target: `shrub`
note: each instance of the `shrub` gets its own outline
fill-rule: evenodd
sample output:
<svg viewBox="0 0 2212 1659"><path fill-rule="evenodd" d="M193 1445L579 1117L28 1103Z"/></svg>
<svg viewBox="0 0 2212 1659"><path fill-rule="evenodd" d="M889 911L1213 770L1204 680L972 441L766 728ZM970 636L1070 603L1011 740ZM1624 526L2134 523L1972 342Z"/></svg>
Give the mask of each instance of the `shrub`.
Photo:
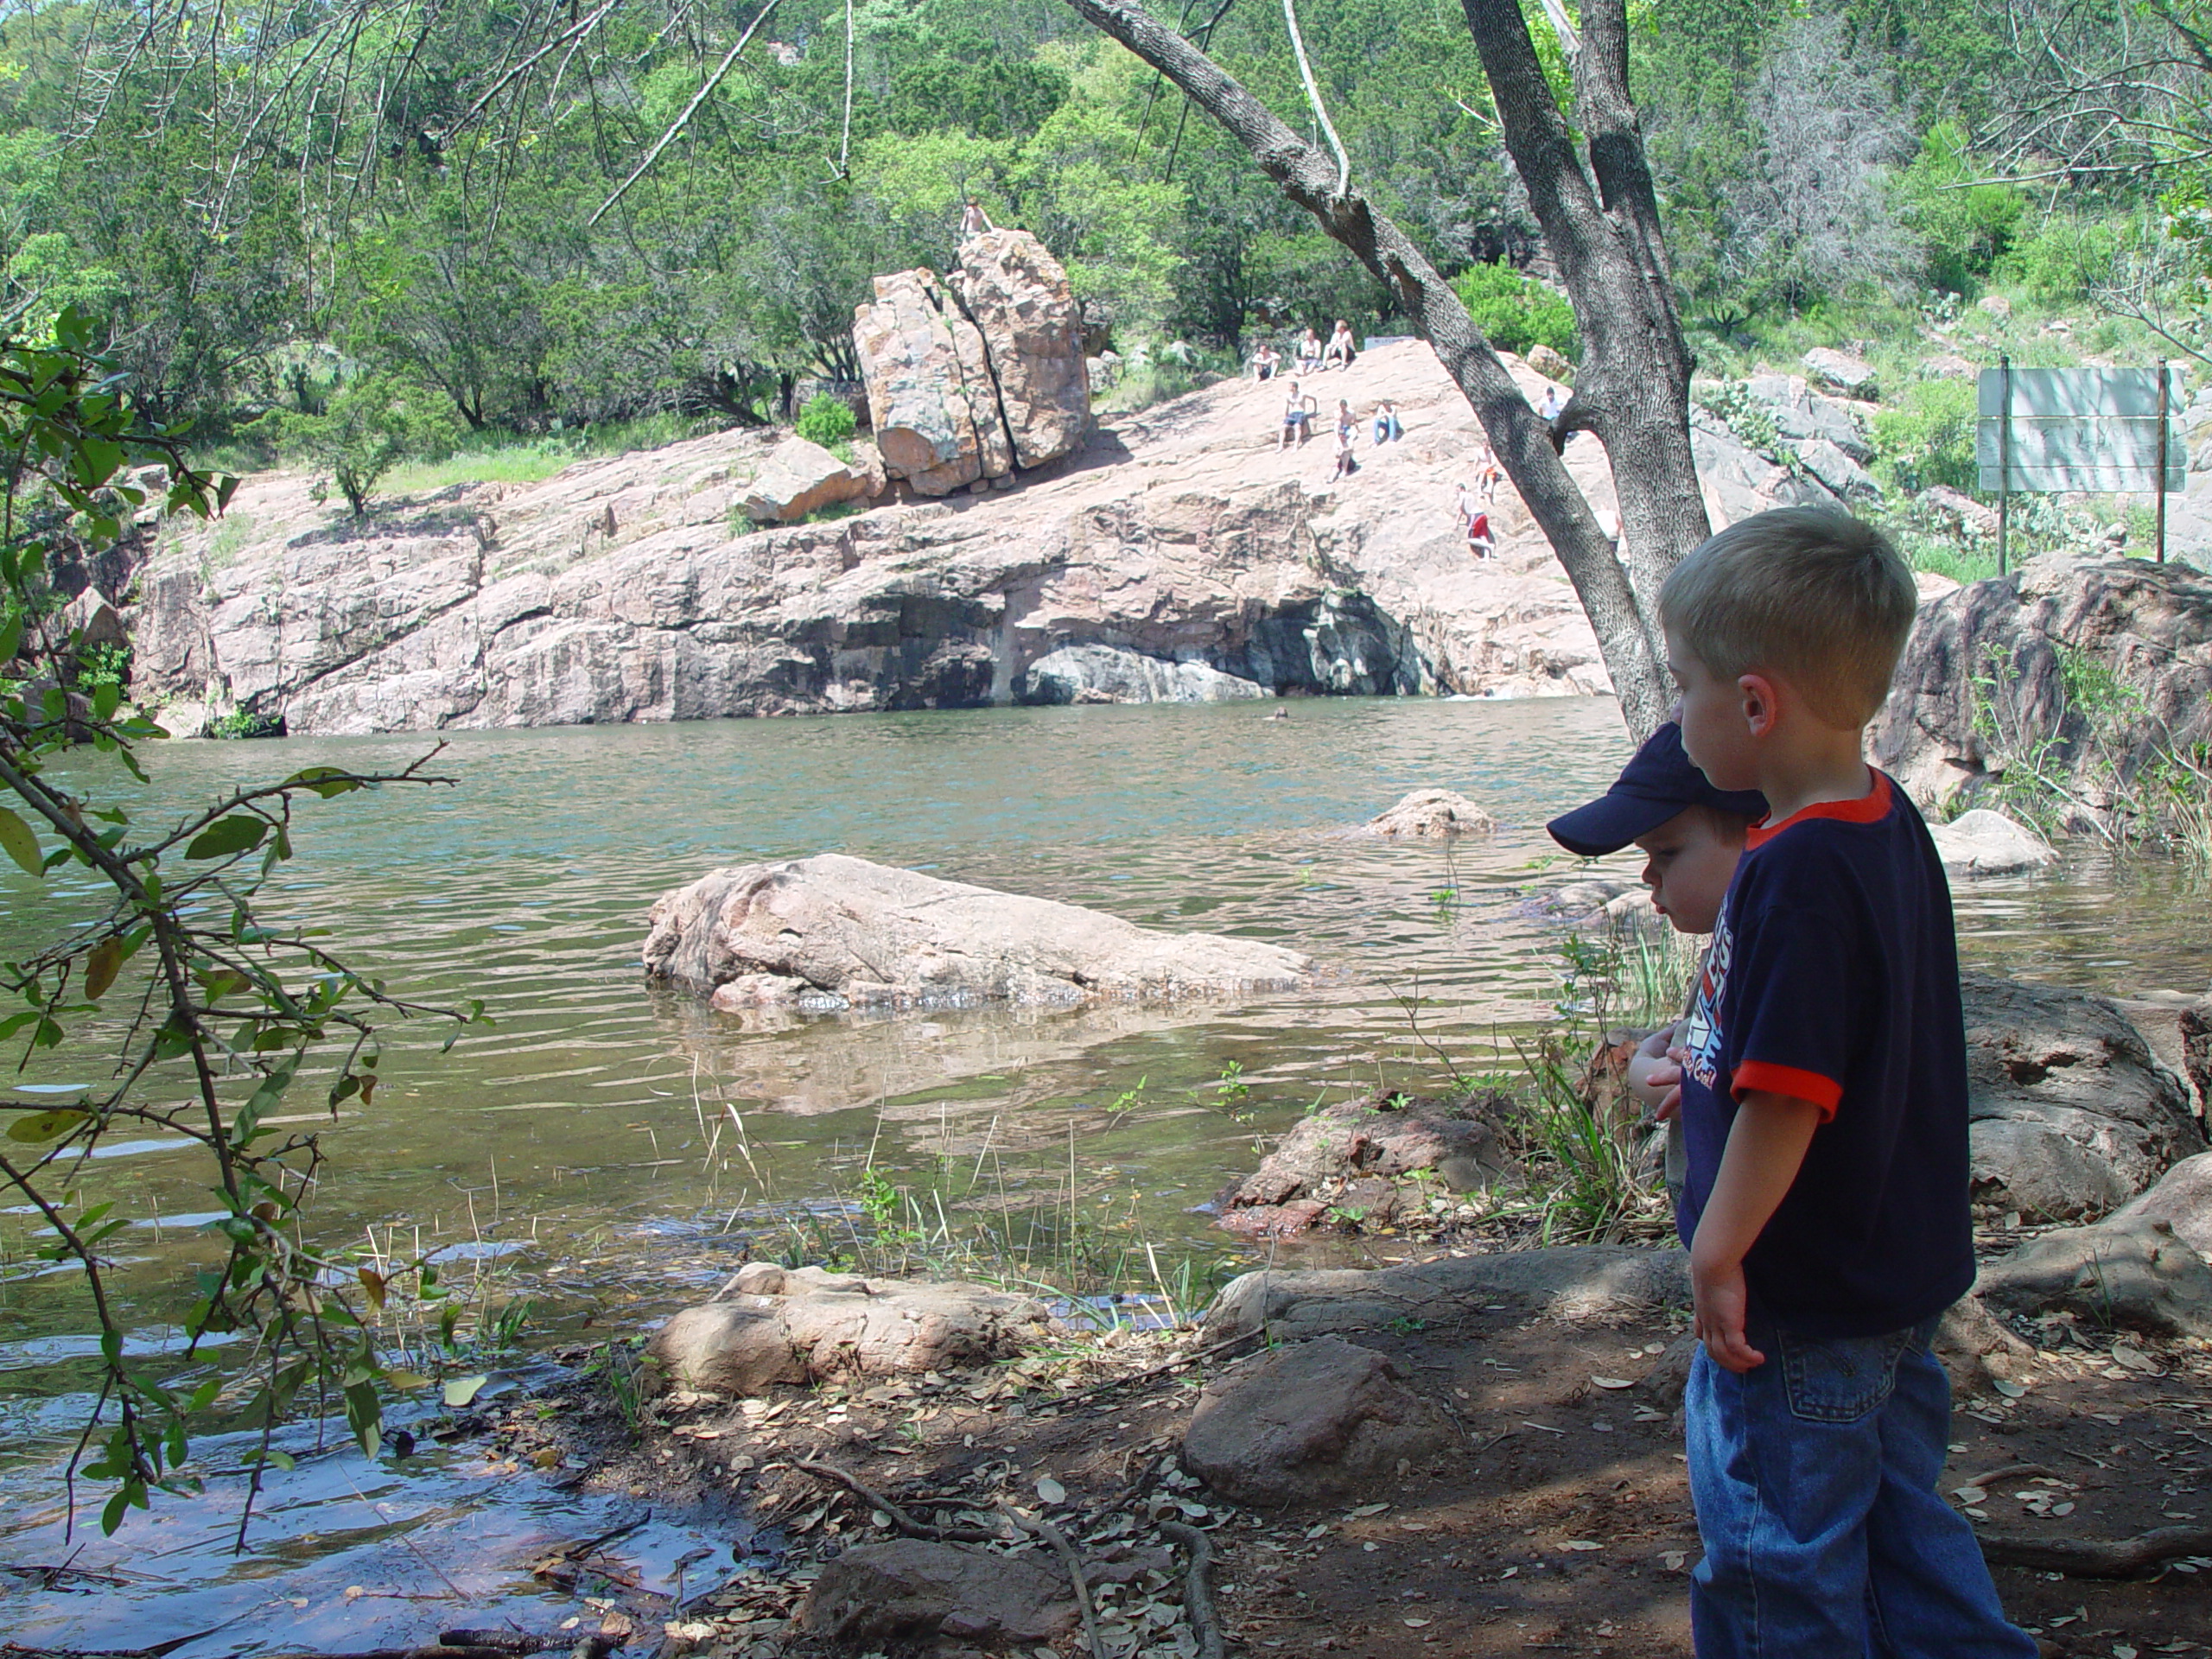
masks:
<svg viewBox="0 0 2212 1659"><path fill-rule="evenodd" d="M1942 121L1932 127L1923 139L1921 153L1898 178L1897 194L1901 217L1923 244L1929 280L1939 288L1961 292L1976 278L1987 276L2012 245L2029 204L2022 192L2009 181L1974 182L1979 169L1968 149L1965 130L1955 122Z"/></svg>
<svg viewBox="0 0 2212 1659"><path fill-rule="evenodd" d="M827 448L849 442L857 430L857 419L849 403L825 392L810 398L797 417L796 432L800 438Z"/></svg>
<svg viewBox="0 0 2212 1659"><path fill-rule="evenodd" d="M1919 382L1907 386L1896 406L1879 410L1873 415L1872 436L1878 454L1874 470L1885 484L1913 493L1940 484L1965 491L1975 488L1977 473L1974 453L1978 391L1974 383L1946 379Z"/></svg>
<svg viewBox="0 0 2212 1659"><path fill-rule="evenodd" d="M441 460L452 450L455 433L454 416L445 400L436 394L378 372L364 376L332 394L322 414L309 414L278 410L262 418L273 427L280 447L327 470L356 518L365 515L368 496L378 480L404 460Z"/></svg>
<svg viewBox="0 0 2212 1659"><path fill-rule="evenodd" d="M2051 216L2029 237L2021 239L2000 264L1999 275L2019 284L2038 301L2062 304L2082 300L2100 276L2109 277L2126 251L2127 238L2122 227L2108 223L2086 223L2061 216Z"/></svg>
<svg viewBox="0 0 2212 1659"><path fill-rule="evenodd" d="M1474 264L1453 280L1452 285L1478 327L1497 348L1522 354L1537 344L1549 346L1571 359L1579 359L1580 343L1573 309L1564 296L1503 264Z"/></svg>

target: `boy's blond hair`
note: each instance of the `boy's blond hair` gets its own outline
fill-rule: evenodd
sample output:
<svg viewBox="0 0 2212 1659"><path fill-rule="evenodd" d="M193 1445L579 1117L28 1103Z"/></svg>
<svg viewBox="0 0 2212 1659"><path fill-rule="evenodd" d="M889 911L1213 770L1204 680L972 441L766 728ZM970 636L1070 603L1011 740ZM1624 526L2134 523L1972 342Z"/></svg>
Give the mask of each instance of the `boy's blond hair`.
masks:
<svg viewBox="0 0 2212 1659"><path fill-rule="evenodd" d="M1769 511L1730 525L1691 552L1666 579L1658 601L1661 620L1712 674L1726 680L1764 669L1787 678L1817 718L1840 727L1866 725L1881 708L1914 620L1918 598L1912 575L1887 538L1865 522L1833 509L1799 507Z"/></svg>

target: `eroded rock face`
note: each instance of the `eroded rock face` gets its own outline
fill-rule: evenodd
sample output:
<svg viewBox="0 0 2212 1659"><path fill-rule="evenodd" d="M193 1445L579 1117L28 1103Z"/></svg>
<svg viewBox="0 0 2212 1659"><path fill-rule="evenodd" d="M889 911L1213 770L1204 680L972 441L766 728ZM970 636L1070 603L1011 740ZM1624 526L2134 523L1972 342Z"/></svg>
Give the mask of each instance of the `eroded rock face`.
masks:
<svg viewBox="0 0 2212 1659"><path fill-rule="evenodd" d="M1389 1357L1331 1336L1283 1347L1238 1363L1207 1386L1194 1409L1182 1449L1185 1469L1230 1501L1269 1510L1322 1503L1397 1480L1402 1465L1427 1462L1457 1442L1452 1427L1440 1408L1413 1393Z"/></svg>
<svg viewBox="0 0 2212 1659"><path fill-rule="evenodd" d="M2067 684L2068 653L2081 671L2107 676L2124 696L2140 699L2140 710L2114 722L2102 754L2117 741L2121 765L2131 775L2152 757L2163 734L2179 752L2212 741L2212 580L2181 563L2126 559L2086 563L2056 555L2033 563L2007 577L1975 582L1923 606L1895 678L1893 696L1871 729L1872 757L1923 802L1969 798L2022 759L2013 747L2041 749L2037 761L2096 812L2110 804L2103 762ZM1997 702L1996 737L1977 702L1990 696Z"/></svg>
<svg viewBox="0 0 2212 1659"><path fill-rule="evenodd" d="M837 1375L894 1375L948 1370L1012 1357L1048 1338L1054 1327L1048 1311L1035 1301L959 1281L875 1281L811 1268L787 1271L767 1262L747 1264L728 1297L679 1311L655 1334L646 1350L664 1384L738 1396L758 1395L776 1383L804 1384Z"/></svg>
<svg viewBox="0 0 2212 1659"><path fill-rule="evenodd" d="M2038 1219L2068 1219L2101 1215L2142 1191L2177 1160L2202 1150L2204 1143L2180 1079L2155 1059L2142 1037L2110 1001L2082 992L1967 973L1960 978L1967 1024L1973 1173L1976 1198Z"/></svg>
<svg viewBox="0 0 2212 1659"><path fill-rule="evenodd" d="M1080 1617L1070 1581L1041 1555L1012 1556L958 1545L902 1539L850 1547L827 1563L793 1616L794 1629L855 1651L865 1646L945 1638L992 1645L1048 1643L1074 1629Z"/></svg>
<svg viewBox="0 0 2212 1659"><path fill-rule="evenodd" d="M182 736L232 708L302 734L663 721L765 715L1275 693L1529 696L1601 692L1607 684L1590 626L1533 518L1508 489L1492 513L1498 556L1477 565L1446 508L1479 435L1471 410L1426 346L1379 346L1330 382L1358 406L1394 397L1407 435L1370 454L1357 479L1332 486L1327 445L1278 453L1270 441L1281 417L1278 387L1235 380L1127 417L1066 465L982 499L884 504L841 520L734 532L732 522L775 440L737 430L626 456L588 459L538 483L460 485L425 502L379 503L365 523L313 499L307 475L261 473L245 480L220 524L170 518L138 580L132 684ZM1694 440L1714 523L1824 493L1717 430L1700 426ZM1568 470L1600 505L1612 499L1601 449L1580 433L1566 446ZM1514 363L1516 385L1540 400L1543 383ZM118 602L127 580L99 589Z"/></svg>
<svg viewBox="0 0 2212 1659"><path fill-rule="evenodd" d="M2212 1259L2212 1153L2202 1153L2177 1163L2154 1185L2108 1217L2114 1224L2140 1220L2166 1223L2179 1238L2208 1259Z"/></svg>
<svg viewBox="0 0 2212 1659"><path fill-rule="evenodd" d="M1090 428L1090 391L1080 312L1062 266L1033 235L1021 230L1000 230L967 238L960 249L960 264L947 280L983 341L1016 467L1034 467L1080 448Z"/></svg>
<svg viewBox="0 0 2212 1659"><path fill-rule="evenodd" d="M1278 945L1215 935L1162 933L1077 906L963 884L836 854L805 859L720 869L656 901L643 957L649 976L673 981L730 1011L774 1004L823 1013L855 1008L953 1007L987 1003L1069 1007L1093 1001L1146 1001L1289 988L1312 982L1312 959Z"/></svg>

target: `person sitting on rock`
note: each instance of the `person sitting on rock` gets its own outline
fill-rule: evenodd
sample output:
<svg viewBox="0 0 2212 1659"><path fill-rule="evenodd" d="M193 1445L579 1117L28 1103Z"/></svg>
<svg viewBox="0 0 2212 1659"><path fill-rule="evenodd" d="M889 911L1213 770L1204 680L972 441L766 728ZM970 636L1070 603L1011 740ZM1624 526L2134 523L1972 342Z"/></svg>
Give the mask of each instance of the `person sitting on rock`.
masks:
<svg viewBox="0 0 2212 1659"><path fill-rule="evenodd" d="M1557 385L1548 385L1541 409L1541 417L1548 424L1555 421L1563 410L1566 401Z"/></svg>
<svg viewBox="0 0 2212 1659"><path fill-rule="evenodd" d="M1323 349L1319 337L1310 326L1302 330L1296 349L1297 369L1300 376L1310 376L1319 372L1321 366Z"/></svg>
<svg viewBox="0 0 2212 1659"><path fill-rule="evenodd" d="M1376 406L1373 417L1373 443L1379 445L1402 438L1403 432L1393 402L1386 400Z"/></svg>
<svg viewBox="0 0 2212 1659"><path fill-rule="evenodd" d="M1299 380L1294 379L1288 384L1278 451L1297 445L1301 448L1310 436L1312 423L1319 410L1315 399L1302 391Z"/></svg>
<svg viewBox="0 0 2212 1659"><path fill-rule="evenodd" d="M1347 320L1338 319L1322 357L1321 367L1325 368L1332 365L1349 370L1355 355L1353 336Z"/></svg>
<svg viewBox="0 0 2212 1659"><path fill-rule="evenodd" d="M965 201L960 228L961 238L963 241L974 236L994 232L995 227L976 200L971 198Z"/></svg>
<svg viewBox="0 0 2212 1659"><path fill-rule="evenodd" d="M1264 382L1273 378L1281 362L1280 355L1270 342L1262 341L1253 355L1252 366L1255 380Z"/></svg>

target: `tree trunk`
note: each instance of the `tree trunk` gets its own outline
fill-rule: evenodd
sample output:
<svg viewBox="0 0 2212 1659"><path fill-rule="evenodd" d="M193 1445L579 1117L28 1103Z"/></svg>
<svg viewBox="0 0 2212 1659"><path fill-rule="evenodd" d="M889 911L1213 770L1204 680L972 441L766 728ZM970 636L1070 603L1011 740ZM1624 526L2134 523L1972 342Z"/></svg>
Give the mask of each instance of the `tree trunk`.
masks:
<svg viewBox="0 0 2212 1659"><path fill-rule="evenodd" d="M1337 163L1306 143L1196 46L1126 0L1066 0L1072 10L1160 71L1247 149L1282 191L1382 280L1467 397L1510 478L1552 544L1591 621L1630 730L1640 739L1661 721L1673 702L1655 615L1658 585L1677 560L1709 532L1691 455L1687 410L1689 360L1675 313L1652 188L1626 84L1626 28L1622 0L1589 0L1583 10L1586 40L1575 69L1578 120L1589 138L1595 185L1577 158L1515 0L1463 0L1512 154L1560 267L1586 345L1573 397L1552 427L1530 407L1452 289L1402 230L1353 189L1338 196ZM1611 461L1624 531L1619 556L1560 458L1568 434L1592 430Z"/></svg>

